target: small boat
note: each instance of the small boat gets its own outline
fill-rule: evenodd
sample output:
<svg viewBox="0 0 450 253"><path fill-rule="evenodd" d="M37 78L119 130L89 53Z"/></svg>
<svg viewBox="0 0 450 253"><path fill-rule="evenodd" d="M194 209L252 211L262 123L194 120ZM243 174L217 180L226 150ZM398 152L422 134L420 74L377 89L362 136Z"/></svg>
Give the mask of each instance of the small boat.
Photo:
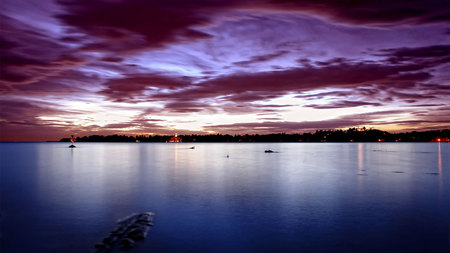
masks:
<svg viewBox="0 0 450 253"><path fill-rule="evenodd" d="M275 152L269 149L264 151L266 153L272 153Z"/></svg>
<svg viewBox="0 0 450 253"><path fill-rule="evenodd" d="M75 148L76 146L72 144L68 147L71 148Z"/></svg>
<svg viewBox="0 0 450 253"><path fill-rule="evenodd" d="M195 149L195 146L193 146L188 149Z"/></svg>

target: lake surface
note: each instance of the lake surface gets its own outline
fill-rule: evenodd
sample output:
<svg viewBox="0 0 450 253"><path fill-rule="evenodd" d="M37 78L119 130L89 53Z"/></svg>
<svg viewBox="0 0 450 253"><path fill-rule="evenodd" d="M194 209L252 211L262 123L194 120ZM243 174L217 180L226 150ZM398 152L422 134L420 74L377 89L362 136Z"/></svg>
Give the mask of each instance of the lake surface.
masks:
<svg viewBox="0 0 450 253"><path fill-rule="evenodd" d="M195 143L77 143L77 148L69 150L68 143L0 143L1 189L0 229L1 235L0 252L92 252L94 246L115 227L116 220L135 212L151 211L155 213L154 224L146 239L129 252L449 252L450 204L450 143ZM264 149L272 149L278 153L264 153Z"/></svg>

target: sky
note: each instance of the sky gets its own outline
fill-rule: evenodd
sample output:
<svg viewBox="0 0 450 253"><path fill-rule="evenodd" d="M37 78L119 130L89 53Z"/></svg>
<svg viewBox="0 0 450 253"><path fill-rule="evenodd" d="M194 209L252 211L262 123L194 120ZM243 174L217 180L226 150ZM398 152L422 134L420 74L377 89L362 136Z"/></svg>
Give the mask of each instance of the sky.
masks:
<svg viewBox="0 0 450 253"><path fill-rule="evenodd" d="M324 129L342 129L362 126L396 132L401 131L444 129L450 127L450 4L448 0L369 1L351 0L340 1L324 0L216 0L1 0L0 6L0 141L45 141L74 136L119 134L134 135L167 134L236 134L301 133Z"/></svg>

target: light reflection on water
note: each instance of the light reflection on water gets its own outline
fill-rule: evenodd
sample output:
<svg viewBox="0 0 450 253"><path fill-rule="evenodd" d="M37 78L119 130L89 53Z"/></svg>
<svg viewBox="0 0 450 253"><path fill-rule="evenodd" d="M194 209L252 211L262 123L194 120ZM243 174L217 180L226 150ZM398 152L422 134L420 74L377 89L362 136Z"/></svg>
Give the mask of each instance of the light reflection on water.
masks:
<svg viewBox="0 0 450 253"><path fill-rule="evenodd" d="M441 144L439 141L438 146L438 170L441 175L442 172L442 157Z"/></svg>
<svg viewBox="0 0 450 253"><path fill-rule="evenodd" d="M154 226L145 242L138 245L134 252L332 252L441 252L448 249L449 213L449 143L267 143L215 144L195 143L195 149L188 149L193 144L99 143L78 143L76 149L69 149L65 143L1 143L1 204L2 252L89 252L114 225L114 221L133 212L152 211L156 213ZM262 151L269 148L279 152L267 154ZM22 243L25 235L27 243Z"/></svg>

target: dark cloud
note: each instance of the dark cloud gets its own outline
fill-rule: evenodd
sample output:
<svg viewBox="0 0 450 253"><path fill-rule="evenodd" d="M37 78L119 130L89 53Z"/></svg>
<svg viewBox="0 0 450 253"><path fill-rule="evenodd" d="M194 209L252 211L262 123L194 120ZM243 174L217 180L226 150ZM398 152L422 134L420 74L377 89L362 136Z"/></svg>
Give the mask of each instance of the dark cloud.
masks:
<svg viewBox="0 0 450 253"><path fill-rule="evenodd" d="M305 92L302 92L298 95L294 96L297 98L301 98L307 100L311 100L322 99L328 97L345 97L349 96L355 92L351 91L346 90L346 91L339 90L337 91L330 91L322 92L311 94L302 94ZM376 90L375 88L376 92L379 92Z"/></svg>
<svg viewBox="0 0 450 253"><path fill-rule="evenodd" d="M259 118L259 120L270 121L280 121L283 119L279 117L265 117L263 118Z"/></svg>
<svg viewBox="0 0 450 253"><path fill-rule="evenodd" d="M193 113L202 111L207 109L211 111L214 111L207 104L203 103L186 101L181 101L179 102L172 102L165 105L165 107L166 111L170 112L179 113Z"/></svg>
<svg viewBox="0 0 450 253"><path fill-rule="evenodd" d="M380 55L394 57L400 60L405 60L421 58L427 58L446 57L450 56L450 45L434 45L432 46L413 48L403 47L405 48L387 49L381 51L385 53Z"/></svg>
<svg viewBox="0 0 450 253"><path fill-rule="evenodd" d="M201 29L204 27L220 23L226 14L238 11L260 11L278 13L283 12L293 14L308 14L332 21L355 25L378 26L386 26L402 24L418 24L449 21L449 3L445 0L434 0L430 2L415 0L412 3L398 0L385 2L373 1L347 1L343 3L329 0L325 1L298 0L272 1L268 0L254 1L249 0L239 1L213 1L203 0L185 1L181 0L167 1L144 1L140 0L114 1L62 0L56 2L65 10L55 17L68 26L67 31L90 35L89 37L77 36L65 36L61 38L61 42L83 44L83 51L112 51L117 52L164 48L169 45L190 42L201 39L209 39L214 37ZM271 60L282 55L287 52L280 51L250 58L249 60L235 62L240 66L248 66L254 63Z"/></svg>
<svg viewBox="0 0 450 253"><path fill-rule="evenodd" d="M216 108L219 109L220 107L220 110L229 114L264 114L264 115L276 113L283 111L289 107L294 105L286 105L264 104L257 104L245 102L246 103L240 103L229 102L222 104Z"/></svg>
<svg viewBox="0 0 450 253"><path fill-rule="evenodd" d="M65 8L65 13L57 16L62 21L66 24L76 28L83 32L95 37L107 40L99 43L107 47L113 41L117 45L116 49L130 50L129 45L130 41L143 40L138 44L142 47L161 48L168 44L184 42L187 40L192 40L209 38L212 36L193 27L208 25L212 15L226 7L229 3L202 0L198 1L143 1L139 0L119 1L64 0L57 2Z"/></svg>
<svg viewBox="0 0 450 253"><path fill-rule="evenodd" d="M450 10L448 0L437 0L425 1L419 0L405 1L401 0L383 1L372 0L364 1L353 0L345 1L341 1L327 0L323 1L305 0L270 0L267 8L281 8L286 11L297 11L307 13L326 18L343 23L357 25L384 26L404 24L419 24L450 21Z"/></svg>
<svg viewBox="0 0 450 253"><path fill-rule="evenodd" d="M424 81L430 75L416 74L412 74L408 75L403 73L410 71L417 71L430 66L429 65L413 64L391 65L372 63L358 62L354 63L349 61L338 64L329 65L322 67L316 67L312 66L295 68L282 71L271 71L255 73L237 73L212 79L199 84L194 88L172 93L164 95L168 98L175 98L179 97L196 99L203 98L210 98L227 95L230 96L222 98L232 101L241 102L239 101L262 100L272 98L286 94L290 92L299 92L325 88L355 88L375 84L383 85L391 87L404 88L408 88L415 85L415 81ZM414 76L418 79L414 81Z"/></svg>
<svg viewBox="0 0 450 253"><path fill-rule="evenodd" d="M409 100L410 99L417 100L432 99L436 98L436 96L427 94L413 93L402 92L393 90L388 91L388 93L391 97L395 97L397 98Z"/></svg>
<svg viewBox="0 0 450 253"><path fill-rule="evenodd" d="M52 122L43 120L38 117L43 116L62 115L70 112L58 110L56 104L45 102L32 102L23 100L11 99L0 99L0 141L38 141L53 140L57 136L63 136L62 133L66 131L62 126L68 126L61 122ZM78 112L72 111L71 114L74 114Z"/></svg>
<svg viewBox="0 0 450 253"><path fill-rule="evenodd" d="M122 62L124 59L120 57L108 56L109 57L105 57L101 58L101 61L110 62Z"/></svg>
<svg viewBox="0 0 450 253"><path fill-rule="evenodd" d="M101 80L97 75L87 72L72 70L66 70L52 76L46 77L40 80L36 80L33 82L26 82L20 85L15 85L9 88L7 93L10 95L25 96L23 95L33 96L37 96L58 95L66 97L68 99L78 98L82 96L98 85L92 84L96 82L100 84Z"/></svg>
<svg viewBox="0 0 450 253"><path fill-rule="evenodd" d="M270 92L270 93L262 91L245 91L236 93L220 98L220 100L230 101L238 103L257 101L262 101L271 99L276 98L284 94L283 92Z"/></svg>
<svg viewBox="0 0 450 253"><path fill-rule="evenodd" d="M133 120L133 121L121 123L108 124L104 126L101 127L102 130L108 130L113 129L120 130L133 127L133 128L137 128L140 130L149 130L153 131L160 130L167 130L167 127L157 124L153 123L149 123L148 121L141 120L135 121L137 120Z"/></svg>
<svg viewBox="0 0 450 253"><path fill-rule="evenodd" d="M352 107L365 105L380 106L384 103L391 102L395 99L404 100L409 103L414 99L432 99L437 95L429 94L421 83L432 79L433 75L429 72L429 68L441 65L441 57L447 57L442 53L435 53L434 57L424 57L422 53L412 53L416 51L426 51L426 48L408 49L409 54L401 53L405 48L383 50L386 59L394 57L404 57L408 54L408 60L393 64L382 61L378 62L370 61L358 61L339 58L335 58L316 66L310 64L291 69L251 73L240 72L209 79L205 81L195 83L193 78L163 76L159 74L139 75L129 75L124 78L108 80L104 85L105 89L100 93L110 100L124 102L149 101L167 101L165 108L178 113L200 112L212 107L207 105L195 106L190 106L204 99L215 99L225 112L229 112L233 109L243 113L258 108L251 106L245 109L226 103L229 102L239 104L273 99L291 93L302 93L315 90L329 88L342 89L338 91L321 92L317 94L303 94L296 96L307 99L319 99L327 97L341 97L342 101L335 101L330 104L311 104L307 106L319 109ZM189 106L175 108L174 105L186 105L186 101L190 101ZM351 96L367 99L354 101ZM413 60L419 58L418 62Z"/></svg>
<svg viewBox="0 0 450 253"><path fill-rule="evenodd" d="M311 107L317 109L327 109L346 108L350 107L369 106L380 106L383 104L374 102L356 101L348 101L344 100L342 101L337 101L327 104L321 105L315 104L305 105L305 107Z"/></svg>
<svg viewBox="0 0 450 253"><path fill-rule="evenodd" d="M288 53L288 51L282 50L274 53L263 55L252 56L249 60L244 61L234 62L233 64L238 66L245 67L251 66L253 64L257 63L266 62L275 59Z"/></svg>
<svg viewBox="0 0 450 253"><path fill-rule="evenodd" d="M382 50L374 55L381 56L387 56L386 63L393 64L399 64L412 63L419 64L425 67L434 67L439 65L448 63L450 60L450 46L446 45L435 45L433 46L422 47L412 48L404 48L388 49ZM415 73L416 75L419 74L425 77L426 73Z"/></svg>
<svg viewBox="0 0 450 253"><path fill-rule="evenodd" d="M65 8L65 13L57 16L61 20L67 24L91 35L109 40L120 40L132 34L137 34L142 36L149 47L160 47L172 43L178 43L187 40L210 38L212 36L194 28L212 23L216 14L233 10L247 10L251 9L305 13L343 23L361 25L383 26L401 24L416 24L449 21L449 5L447 0L437 0L427 1L415 0L406 2L400 0L386 1L382 2L373 0L369 1L355 1L338 2L330 0L317 2L312 0L236 1L209 1L205 0L185 1L180 0L170 1L145 1L139 0L117 1L62 0L57 2Z"/></svg>
<svg viewBox="0 0 450 253"><path fill-rule="evenodd" d="M43 121L39 118L40 116L71 115L77 114L81 112L75 109L66 111L65 110L58 109L58 104L51 102L35 101L31 101L14 98L0 98L0 117L1 121L10 124L14 124L37 125Z"/></svg>
<svg viewBox="0 0 450 253"><path fill-rule="evenodd" d="M110 99L117 102L124 102L126 101L131 102L135 101L140 98L148 98L143 93L152 89L168 89L185 88L189 86L191 82L189 78L181 77L171 77L165 76L158 74L129 74L125 78L113 79L108 80L104 85L105 88L99 93L106 96Z"/></svg>
<svg viewBox="0 0 450 253"><path fill-rule="evenodd" d="M35 82L58 74L63 71L72 69L84 63L84 59L72 49L61 44L49 37L43 32L31 27L24 23L4 15L0 15L0 19L2 23L2 28L0 31L0 39L3 43L0 49L1 69L0 82L5 85L23 84Z"/></svg>

